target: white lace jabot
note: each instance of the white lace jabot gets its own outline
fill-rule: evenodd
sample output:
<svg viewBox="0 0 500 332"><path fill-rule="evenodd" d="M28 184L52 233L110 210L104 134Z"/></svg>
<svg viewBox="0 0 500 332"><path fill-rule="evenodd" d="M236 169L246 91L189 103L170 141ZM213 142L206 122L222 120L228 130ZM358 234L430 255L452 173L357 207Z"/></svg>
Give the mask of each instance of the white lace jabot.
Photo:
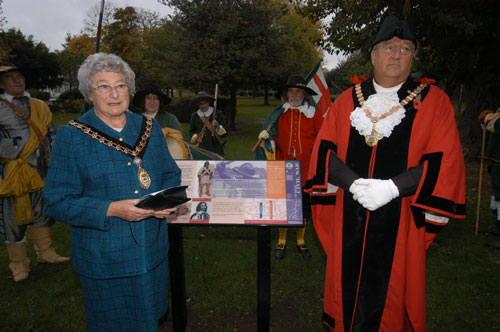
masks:
<svg viewBox="0 0 500 332"><path fill-rule="evenodd" d="M199 109L198 108L197 113L200 118L203 117L208 117L212 114L214 110L212 106L209 106L208 110L204 112Z"/></svg>
<svg viewBox="0 0 500 332"><path fill-rule="evenodd" d="M310 119L314 117L315 108L306 101L300 106L298 107L293 107L290 103L286 102L281 106L284 108L284 112L283 113L287 112L289 108L297 109L302 113L308 118Z"/></svg>
<svg viewBox="0 0 500 332"><path fill-rule="evenodd" d="M394 106L398 105L400 102L397 92L401 87L403 83L390 88L384 88L373 81L374 86L377 93L370 95L365 102L365 106L375 118L387 112ZM403 107L391 115L375 123L375 130L380 134L380 139L391 136L393 128L400 123L405 116L405 110ZM357 107L350 115L351 124L361 135L366 136L371 134L373 123L367 116L361 107Z"/></svg>

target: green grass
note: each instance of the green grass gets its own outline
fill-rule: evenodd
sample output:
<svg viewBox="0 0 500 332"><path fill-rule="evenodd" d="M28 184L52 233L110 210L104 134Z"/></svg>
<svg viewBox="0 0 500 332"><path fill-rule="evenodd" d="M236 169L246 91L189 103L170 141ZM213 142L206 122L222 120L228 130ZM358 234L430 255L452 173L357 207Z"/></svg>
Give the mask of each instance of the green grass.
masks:
<svg viewBox="0 0 500 332"><path fill-rule="evenodd" d="M238 97L238 107L237 114L239 118L244 119L248 119L252 120L257 119L264 119L269 113L271 109L279 105L280 101L272 96L269 96L269 104L271 105L265 106L263 104L263 98Z"/></svg>
<svg viewBox="0 0 500 332"><path fill-rule="evenodd" d="M61 125L67 124L70 120L73 120L78 118L79 117L79 113L57 113L53 115L53 121L55 125L57 128Z"/></svg>
<svg viewBox="0 0 500 332"><path fill-rule="evenodd" d="M456 332L471 331L490 332L500 331L500 250L485 247L485 243L500 238L483 234L474 235L478 174L478 163L467 164L467 187L468 219L452 221L437 237L438 246L430 247L427 256L427 332ZM183 228L188 318L188 332L256 331L257 317L257 229L250 227L210 227L195 226ZM48 332L85 331L85 320L83 302L78 275L73 270L70 264L56 265L39 264L35 262L35 254L30 243L28 256L32 258L30 278L22 283L13 283L10 273L6 249L0 248L0 331L5 332ZM271 332L323 331L321 323L325 257L312 226L307 225L306 241L313 256L312 261L305 261L295 253L295 230L289 230L287 256L281 262L271 258ZM242 98L238 112L237 131L229 134L226 152L228 159L252 159L250 150L256 142L261 126L250 121L255 113L264 118L274 106L262 106L262 99ZM494 222L495 217L488 208L491 192L489 178L485 171L482 193L480 229ZM56 249L62 254L70 255L70 229L66 224L56 223L53 238ZM57 114L54 121L58 124L65 123L75 115ZM277 229L271 229L272 247L278 238ZM171 325L165 327L163 331L171 331Z"/></svg>

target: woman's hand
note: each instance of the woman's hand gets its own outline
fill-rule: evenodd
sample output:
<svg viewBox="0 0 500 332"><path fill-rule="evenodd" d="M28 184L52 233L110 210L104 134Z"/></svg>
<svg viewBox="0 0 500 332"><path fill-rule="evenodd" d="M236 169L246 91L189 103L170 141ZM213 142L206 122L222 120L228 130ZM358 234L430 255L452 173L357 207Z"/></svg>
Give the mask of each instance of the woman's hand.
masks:
<svg viewBox="0 0 500 332"><path fill-rule="evenodd" d="M154 217L159 218L161 219L166 217L170 214L175 212L176 210L175 206L174 208L170 208L162 210L154 211Z"/></svg>
<svg viewBox="0 0 500 332"><path fill-rule="evenodd" d="M114 201L109 205L106 217L118 217L125 220L130 221L138 221L154 216L156 216L156 212L161 212L157 211L139 208L134 205L137 201L137 199L130 199L128 200Z"/></svg>

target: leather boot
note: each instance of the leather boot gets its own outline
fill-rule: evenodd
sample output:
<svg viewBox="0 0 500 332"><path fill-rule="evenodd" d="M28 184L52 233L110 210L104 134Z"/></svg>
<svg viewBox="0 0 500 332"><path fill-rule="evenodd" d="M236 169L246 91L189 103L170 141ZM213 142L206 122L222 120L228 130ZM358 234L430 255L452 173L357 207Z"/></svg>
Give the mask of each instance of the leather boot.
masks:
<svg viewBox="0 0 500 332"><path fill-rule="evenodd" d="M10 261L9 268L11 269L14 281L17 282L24 280L28 278L30 269L29 265L31 260L27 256L27 247L26 242L16 242L14 243L5 243L8 251Z"/></svg>
<svg viewBox="0 0 500 332"><path fill-rule="evenodd" d="M34 243L34 248L37 254L37 261L40 263L62 263L67 262L72 259L69 257L60 256L51 245L51 231L50 227L28 227L26 233L31 241Z"/></svg>

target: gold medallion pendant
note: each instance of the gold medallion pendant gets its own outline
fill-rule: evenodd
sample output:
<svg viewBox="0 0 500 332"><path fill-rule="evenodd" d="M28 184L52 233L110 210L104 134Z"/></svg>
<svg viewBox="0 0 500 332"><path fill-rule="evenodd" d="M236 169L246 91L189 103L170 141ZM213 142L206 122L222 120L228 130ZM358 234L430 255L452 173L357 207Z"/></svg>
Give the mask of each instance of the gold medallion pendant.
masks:
<svg viewBox="0 0 500 332"><path fill-rule="evenodd" d="M373 128L372 127L372 131L370 135L366 135L365 137L365 141L368 146L373 147L377 144L380 136L378 132Z"/></svg>
<svg viewBox="0 0 500 332"><path fill-rule="evenodd" d="M137 174L140 186L145 189L149 188L151 184L151 179L149 175L146 170L144 170L141 166L142 161L140 158L136 157L134 159L134 163L138 168L138 172Z"/></svg>
<svg viewBox="0 0 500 332"><path fill-rule="evenodd" d="M149 188L151 184L151 178L147 172L141 166L142 160L139 156L146 147L152 131L153 121L152 119L145 119L142 124L144 131L139 143L137 143L133 150L127 145L121 144L118 140L114 142L113 138L95 131L93 128L75 120L71 120L69 124L81 130L86 134L97 140L101 143L113 148L134 158L133 162L138 168L137 176L141 187L145 189Z"/></svg>

